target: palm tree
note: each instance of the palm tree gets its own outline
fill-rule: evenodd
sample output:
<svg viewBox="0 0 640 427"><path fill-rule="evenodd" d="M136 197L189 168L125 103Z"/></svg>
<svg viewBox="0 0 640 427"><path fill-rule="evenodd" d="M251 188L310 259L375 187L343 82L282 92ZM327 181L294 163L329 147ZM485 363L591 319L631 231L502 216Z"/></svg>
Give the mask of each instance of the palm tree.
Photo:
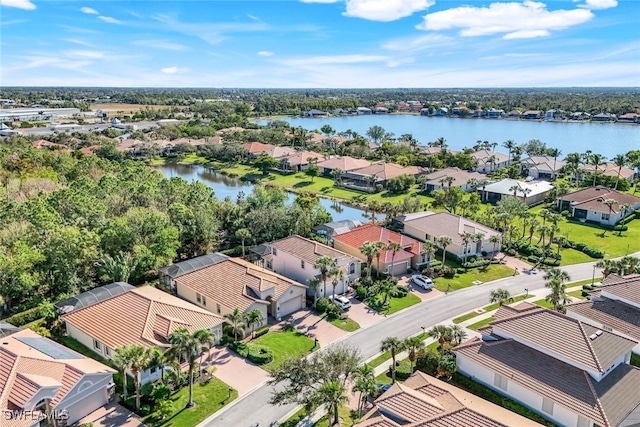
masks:
<svg viewBox="0 0 640 427"><path fill-rule="evenodd" d="M385 249L392 252L391 264L389 272L391 277L393 277L394 273L394 261L396 253L402 250L403 249L402 245L396 242L389 242L386 247Z"/></svg>
<svg viewBox="0 0 640 427"><path fill-rule="evenodd" d="M423 242L422 247L423 248L422 253L426 255L427 257L427 269L435 252L434 242L430 240L425 240L427 241Z"/></svg>
<svg viewBox="0 0 640 427"><path fill-rule="evenodd" d="M472 242L474 238L473 234L468 232L465 232L460 235L463 245L463 262L466 262L467 255L468 249L468 244Z"/></svg>
<svg viewBox="0 0 640 427"><path fill-rule="evenodd" d="M375 250L374 254L376 258L377 262L377 270L379 274L380 272L380 259L382 251L387 246L382 242L377 242L375 243L374 244Z"/></svg>
<svg viewBox="0 0 640 427"><path fill-rule="evenodd" d="M392 382L395 383L396 381L396 357L397 353L403 351L403 343L396 337L391 336L384 339L381 344L381 351L384 352L390 351L391 353L392 363L391 367L392 373Z"/></svg>
<svg viewBox="0 0 640 427"><path fill-rule="evenodd" d="M251 234L249 230L245 228L241 228L236 231L235 236L237 239L241 240L242 250L242 256L244 259L245 253L245 241L251 237Z"/></svg>
<svg viewBox="0 0 640 427"><path fill-rule="evenodd" d="M309 289L311 289L313 293L314 298L314 302L313 305L315 309L317 301L318 294L318 290L320 286L321 282L320 279L314 278L313 278L309 280Z"/></svg>
<svg viewBox="0 0 640 427"><path fill-rule="evenodd" d="M613 158L613 162L618 166L618 172L614 189L618 189L617 188L620 178L621 170L623 166L627 165L627 157L623 154L618 154Z"/></svg>
<svg viewBox="0 0 640 427"><path fill-rule="evenodd" d="M509 301L512 301L513 299L510 294L508 290L503 288L501 288L490 292L490 301L491 303L495 303L497 302L501 307L505 302Z"/></svg>
<svg viewBox="0 0 640 427"><path fill-rule="evenodd" d="M327 382L322 383L318 389L317 394L318 401L324 404L327 410L327 417L330 427L339 424L339 407L345 404L349 401L346 388L339 380L332 380Z"/></svg>
<svg viewBox="0 0 640 427"><path fill-rule="evenodd" d="M452 238L448 236L439 236L436 241L439 247L440 246L441 247L443 252L442 261L443 266L445 265L446 253L446 249L452 242Z"/></svg>
<svg viewBox="0 0 640 427"><path fill-rule="evenodd" d="M444 325L435 325L426 333L433 338L439 342L439 349L442 354L445 348L445 343L450 342L452 338L450 328Z"/></svg>
<svg viewBox="0 0 640 427"><path fill-rule="evenodd" d="M544 286L551 290L550 294L545 299L553 305L553 309L557 311L562 311L565 305L570 302L570 298L566 292L566 287L565 282L569 281L570 277L568 273L562 270L555 268L551 268L543 277L546 282Z"/></svg>
<svg viewBox="0 0 640 427"><path fill-rule="evenodd" d="M339 168L336 168L331 171L332 178L333 177L337 184L340 184L343 171Z"/></svg>
<svg viewBox="0 0 640 427"><path fill-rule="evenodd" d="M252 338L253 337L256 326L261 326L264 322L264 316L259 309L254 309L245 314L245 321L247 326L251 327Z"/></svg>
<svg viewBox="0 0 640 427"><path fill-rule="evenodd" d="M230 327L234 335L234 341L238 341L238 335L244 335L245 327L246 327L245 318L244 314L236 307L233 311L224 315L227 320Z"/></svg>
<svg viewBox="0 0 640 427"><path fill-rule="evenodd" d="M384 306L387 304L389 297L393 291L396 284L389 279L384 279L377 282L374 287L373 292L376 296L382 294L383 298L382 305Z"/></svg>
<svg viewBox="0 0 640 427"><path fill-rule="evenodd" d="M127 372L131 366L131 362L132 358L130 354L130 346L123 346L115 349L115 354L112 360L117 369L122 373L123 387L123 398L126 403L127 400L128 389L127 384Z"/></svg>
<svg viewBox="0 0 640 427"><path fill-rule="evenodd" d="M596 180L598 172L598 166L603 164L606 160L602 155L596 153L592 154L591 154L589 159L592 165L593 164L595 168L593 175L593 186L597 185L596 184Z"/></svg>
<svg viewBox="0 0 640 427"><path fill-rule="evenodd" d="M413 374L414 370L415 363L418 357L426 348L423 340L421 336L414 336L406 339L403 344L403 348L408 352L408 358L410 362L410 373Z"/></svg>
<svg viewBox="0 0 640 427"><path fill-rule="evenodd" d="M337 263L336 259L326 256L322 256L316 260L313 266L314 268L319 270L320 272L321 279L323 283L323 291L322 296L326 297L326 289L327 279L330 272L337 267Z"/></svg>
<svg viewBox="0 0 640 427"><path fill-rule="evenodd" d="M214 340L213 334L207 329L198 330L191 334L188 329L182 327L175 330L168 338L171 347L168 351L169 357L175 360L179 360L184 356L188 364L189 390L189 397L186 407L194 407L193 396L193 373L198 358L202 353L210 348Z"/></svg>
<svg viewBox="0 0 640 427"><path fill-rule="evenodd" d="M467 334L464 328L459 325L453 325L449 327L451 338L453 345L458 345L467 338Z"/></svg>
<svg viewBox="0 0 640 427"><path fill-rule="evenodd" d="M614 199L607 199L603 201L603 205L604 203L609 209L609 215L608 222L612 221L611 220L612 206L616 204L618 202ZM606 233L606 228L605 231Z"/></svg>
<svg viewBox="0 0 640 427"><path fill-rule="evenodd" d="M361 416L362 409L368 398L374 394L376 390L376 385L373 367L365 363L357 368L353 376L354 384L352 388L352 392L359 392L360 394L357 411L358 411L358 416Z"/></svg>
<svg viewBox="0 0 640 427"><path fill-rule="evenodd" d="M376 249L375 244L368 241L365 241L359 248L359 252L366 257L367 261L367 277L370 278L371 276L372 261L376 254Z"/></svg>
<svg viewBox="0 0 640 427"><path fill-rule="evenodd" d="M508 140L503 143L503 147L507 149L508 151L508 164L510 164L511 158L512 153L514 148L516 145L514 141L512 140Z"/></svg>
<svg viewBox="0 0 640 427"><path fill-rule="evenodd" d="M489 240L493 245L493 256L494 258L497 252L497 246L500 242L501 241L501 237L499 234L495 234L490 237Z"/></svg>
<svg viewBox="0 0 640 427"><path fill-rule="evenodd" d="M553 169L552 178L555 178L556 165L557 159L562 153L562 151L557 148L552 148L548 150L548 154L552 156L554 159Z"/></svg>
<svg viewBox="0 0 640 427"><path fill-rule="evenodd" d="M341 268L334 268L330 273L331 278L332 276L332 301L335 301L335 290L338 284L338 283L343 282L344 278L344 270Z"/></svg>
<svg viewBox="0 0 640 427"><path fill-rule="evenodd" d="M117 357L126 358L126 362L121 360L122 366L126 366L127 369L131 374L134 380L135 390L135 399L136 411L140 411L140 374L150 366L153 355L151 348L135 344L131 344L133 345L125 346L125 349L119 348L116 349L116 353Z"/></svg>

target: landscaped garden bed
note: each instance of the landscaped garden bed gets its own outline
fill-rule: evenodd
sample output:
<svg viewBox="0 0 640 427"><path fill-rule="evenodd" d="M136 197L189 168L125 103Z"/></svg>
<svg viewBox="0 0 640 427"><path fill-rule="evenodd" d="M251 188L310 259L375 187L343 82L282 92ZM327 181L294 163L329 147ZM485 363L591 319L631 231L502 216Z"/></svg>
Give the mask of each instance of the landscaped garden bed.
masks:
<svg viewBox="0 0 640 427"><path fill-rule="evenodd" d="M255 339L248 343L241 342L237 344L231 344L228 346L242 356L254 361L264 369L271 372L275 370L285 360L290 357L298 358L307 355L318 348L316 343L313 339L302 333L292 330L286 330L279 332L270 332Z"/></svg>

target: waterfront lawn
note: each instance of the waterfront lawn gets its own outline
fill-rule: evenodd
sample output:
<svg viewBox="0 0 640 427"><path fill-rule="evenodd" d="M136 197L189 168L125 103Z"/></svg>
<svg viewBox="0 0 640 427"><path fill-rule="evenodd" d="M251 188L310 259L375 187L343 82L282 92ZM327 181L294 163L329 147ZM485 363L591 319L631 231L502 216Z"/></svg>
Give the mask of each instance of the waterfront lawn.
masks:
<svg viewBox="0 0 640 427"><path fill-rule="evenodd" d="M225 383L215 378L204 382L193 385L193 401L197 404L191 408L185 408L188 401L189 390L188 386L184 387L174 394L169 398L172 404L172 415L161 421L155 412L142 419L143 424L153 427L156 426L170 427L193 426L198 424L206 418L237 398L239 393L235 390L229 391L229 386Z"/></svg>
<svg viewBox="0 0 640 427"><path fill-rule="evenodd" d="M476 331L480 328L485 326L495 320L496 319L492 316L485 319L479 321L468 326L466 327L469 329Z"/></svg>
<svg viewBox="0 0 640 427"><path fill-rule="evenodd" d="M465 273L461 274L456 273L455 277L452 279L448 279L443 277L439 277L434 280L434 284L437 289L442 292L453 291L471 286L473 286L474 281L479 280L484 283L506 277L512 276L515 271L511 268L502 264L492 264L486 267L469 269ZM455 269L458 266L446 263Z"/></svg>
<svg viewBox="0 0 640 427"><path fill-rule="evenodd" d="M371 308L383 314L388 315L395 313L410 306L420 303L422 300L417 296L409 292L405 297L399 298L390 297L388 301L386 306L382 306L382 302L383 298L382 295L378 295L372 298L374 299L368 303Z"/></svg>
<svg viewBox="0 0 640 427"><path fill-rule="evenodd" d="M274 358L270 363L260 366L271 373L276 369L289 357L300 358L310 353L316 349L314 339L296 331L283 331L281 332L270 332L252 341L252 344L259 345L269 348L273 353Z"/></svg>
<svg viewBox="0 0 640 427"><path fill-rule="evenodd" d="M330 323L339 328L345 331L349 332L353 332L359 329L360 325L355 321L347 317L348 318L342 319L337 319L329 320Z"/></svg>

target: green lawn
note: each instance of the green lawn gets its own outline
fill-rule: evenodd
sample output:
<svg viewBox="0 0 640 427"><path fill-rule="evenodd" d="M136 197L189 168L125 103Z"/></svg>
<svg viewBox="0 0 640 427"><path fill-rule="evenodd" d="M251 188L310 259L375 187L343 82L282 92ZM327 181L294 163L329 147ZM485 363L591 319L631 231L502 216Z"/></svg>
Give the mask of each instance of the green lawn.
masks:
<svg viewBox="0 0 640 427"><path fill-rule="evenodd" d="M542 299L540 300L534 301L533 304L535 304L545 308L552 309L553 309L553 305L544 299Z"/></svg>
<svg viewBox="0 0 640 427"><path fill-rule="evenodd" d="M571 222L564 220L558 224L561 230L560 234L575 242L581 242L593 247L600 248L605 251L605 257L620 257L640 250L640 221L635 220L628 223L628 231L622 232L622 236L619 236L617 232L607 231L603 234L604 230L592 224Z"/></svg>
<svg viewBox="0 0 640 427"><path fill-rule="evenodd" d="M301 333L294 331L283 331L281 332L270 332L252 341L252 344L261 345L270 348L273 353L274 359L270 363L260 366L266 370L272 372L280 366L287 358L292 357L299 358L313 352L315 343L313 339Z"/></svg>
<svg viewBox="0 0 640 427"><path fill-rule="evenodd" d="M461 323L465 321L478 316L483 313L479 313L475 312L470 312L458 317L453 319L453 323L456 324ZM512 301L508 302L507 305L513 304L521 301L529 297L529 295L517 295L519 296L513 297ZM482 308L486 312L497 310L499 307L499 303L493 303Z"/></svg>
<svg viewBox="0 0 640 427"><path fill-rule="evenodd" d="M346 427L350 427L357 423L358 420L353 417L357 415L356 411L352 411L349 407L343 406L339 408L338 414L341 420L340 425ZM329 427L329 422L325 414L319 421L314 424L314 427Z"/></svg>
<svg viewBox="0 0 640 427"><path fill-rule="evenodd" d="M593 281L595 283L601 282L602 278L597 276L595 278L582 280L580 281L570 282L566 284L567 288L570 288L578 286L587 285L591 285Z"/></svg>
<svg viewBox="0 0 640 427"><path fill-rule="evenodd" d="M375 358L368 362L368 365L374 368L380 365L391 358L391 351L387 351L382 353ZM438 344L439 343L435 342L426 347L430 350L432 349L437 350ZM423 332L418 335L419 339L425 340L429 337L428 334ZM435 348L434 346L435 343Z"/></svg>
<svg viewBox="0 0 640 427"><path fill-rule="evenodd" d="M581 289L579 290L573 291L566 293L569 295L576 298L581 299L585 299L584 295L583 297L582 295L582 291Z"/></svg>
<svg viewBox="0 0 640 427"><path fill-rule="evenodd" d="M357 322L347 317L346 319L334 319L328 322L339 328L348 332L352 332L357 330L361 327L360 326Z"/></svg>
<svg viewBox="0 0 640 427"><path fill-rule="evenodd" d="M284 422L280 424L279 423L279 427L296 427L298 423L302 421L305 417L306 412L305 412L304 408L302 408L299 410Z"/></svg>
<svg viewBox="0 0 640 427"><path fill-rule="evenodd" d="M386 369L386 371L382 373L376 377L376 383L385 384L391 384L392 380L390 371ZM401 360L397 360L398 364L396 368L398 370L403 370L408 372L410 369L410 361L406 358Z"/></svg>
<svg viewBox="0 0 640 427"><path fill-rule="evenodd" d="M443 277L436 278L434 282L435 288L443 292L453 291L471 286L473 286L473 282L477 280L484 282L488 282L513 275L514 271L513 269L505 265L499 264L492 264L484 268L475 268L467 270L464 274L456 274L453 279L447 279Z"/></svg>
<svg viewBox="0 0 640 427"><path fill-rule="evenodd" d="M466 327L469 329L476 331L482 327L483 327L495 320L495 318L493 317L489 317L487 318L479 321L468 326Z"/></svg>
<svg viewBox="0 0 640 427"><path fill-rule="evenodd" d="M631 353L631 357L630 364L636 366L636 367L640 367L640 355L634 354L636 353Z"/></svg>
<svg viewBox="0 0 640 427"><path fill-rule="evenodd" d="M185 408L188 401L188 387L183 388L171 396L173 408L173 415L164 420L158 420L154 413L144 418L143 423L149 426L163 426L170 427L195 426L207 417L220 409L238 397L236 389L229 392L229 386L225 383L215 378L209 381L193 385L193 399L196 404L194 408Z"/></svg>
<svg viewBox="0 0 640 427"><path fill-rule="evenodd" d="M389 315L399 311L413 305L420 303L422 300L417 296L409 292L405 297L400 298L396 298L390 297L386 307L379 307L382 301L382 295L375 296L374 303L369 305L370 307L379 312Z"/></svg>
<svg viewBox="0 0 640 427"><path fill-rule="evenodd" d="M594 261L594 259L584 253L574 249L565 248L561 250L560 255L561 253L561 266L590 262Z"/></svg>

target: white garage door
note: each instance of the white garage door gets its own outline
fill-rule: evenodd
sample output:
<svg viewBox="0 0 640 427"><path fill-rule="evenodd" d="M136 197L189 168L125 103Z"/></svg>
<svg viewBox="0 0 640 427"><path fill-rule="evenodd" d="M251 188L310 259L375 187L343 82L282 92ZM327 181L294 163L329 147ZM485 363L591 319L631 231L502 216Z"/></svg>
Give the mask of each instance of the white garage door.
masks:
<svg viewBox="0 0 640 427"><path fill-rule="evenodd" d="M285 316L294 312L302 308L303 306L303 301L302 296L298 296L288 300L279 304L280 309L279 314L280 317Z"/></svg>
<svg viewBox="0 0 640 427"><path fill-rule="evenodd" d="M68 426L99 408L107 403L107 393L106 389L102 388L89 395L84 396L81 400L66 408L69 415Z"/></svg>
<svg viewBox="0 0 640 427"><path fill-rule="evenodd" d="M398 276L406 274L408 269L408 262L406 261L402 261L404 262L399 262L394 264L393 269L393 274L394 276Z"/></svg>

